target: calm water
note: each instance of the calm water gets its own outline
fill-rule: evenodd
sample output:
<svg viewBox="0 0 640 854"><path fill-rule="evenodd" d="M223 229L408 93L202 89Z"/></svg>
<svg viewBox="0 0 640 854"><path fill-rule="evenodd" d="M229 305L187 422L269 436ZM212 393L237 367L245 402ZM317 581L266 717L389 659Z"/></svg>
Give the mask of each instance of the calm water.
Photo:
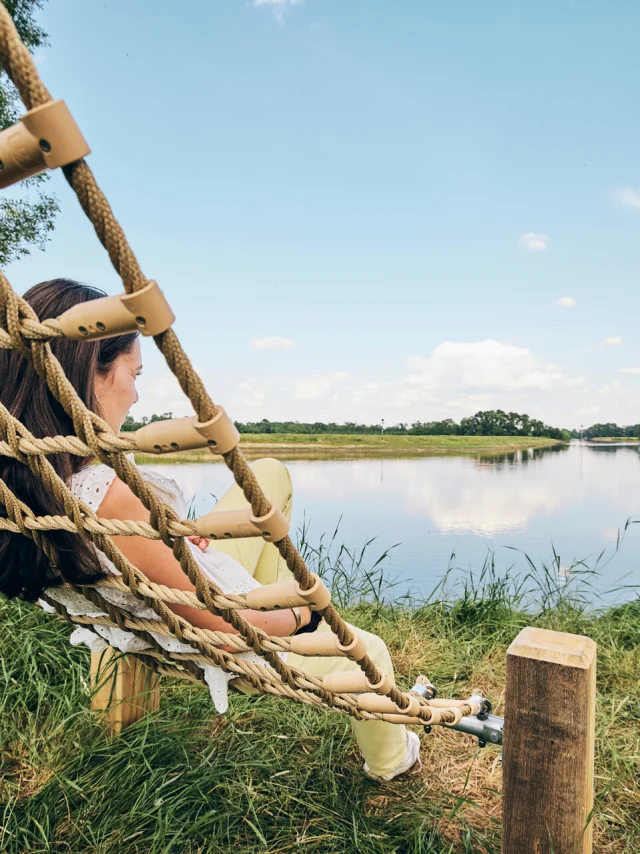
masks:
<svg viewBox="0 0 640 854"><path fill-rule="evenodd" d="M356 548L375 535L370 554L372 560L395 543L388 564L390 575L403 580L399 590L411 589L428 594L451 562L455 567L478 569L491 551L501 572L513 564L518 571L527 571L525 553L537 564L553 560L553 547L560 558L562 577L576 560L593 567L602 551L599 575L591 580L599 595L621 584L639 586L616 593L614 599L628 599L640 592L640 525L629 524L619 550L615 547L628 519L640 519L640 450L637 445L600 445L572 443L569 447L480 458L459 457L407 459L375 459L339 461L303 460L288 462L294 485L294 528L301 526L305 517L310 524L309 540L315 545L323 532L332 533L341 515L339 541ZM197 514L205 513L232 482L226 466L211 464L177 465L157 464L154 468L178 481L186 496L194 499Z"/></svg>

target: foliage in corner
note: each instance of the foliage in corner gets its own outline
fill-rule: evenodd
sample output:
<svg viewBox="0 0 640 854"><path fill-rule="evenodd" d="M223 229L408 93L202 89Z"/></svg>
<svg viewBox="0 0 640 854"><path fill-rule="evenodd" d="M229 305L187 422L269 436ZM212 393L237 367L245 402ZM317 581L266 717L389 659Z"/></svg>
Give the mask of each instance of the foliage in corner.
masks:
<svg viewBox="0 0 640 854"><path fill-rule="evenodd" d="M5 265L29 253L34 246L43 249L54 227L55 217L60 207L55 196L44 191L43 186L50 176L46 173L21 183L13 189L12 197L3 196L0 200L0 265ZM35 14L44 4L44 0L4 0L4 4L13 19L21 38L31 53L48 43L43 29L36 23ZM0 129L4 129L16 123L23 110L18 94L5 72L0 71Z"/></svg>

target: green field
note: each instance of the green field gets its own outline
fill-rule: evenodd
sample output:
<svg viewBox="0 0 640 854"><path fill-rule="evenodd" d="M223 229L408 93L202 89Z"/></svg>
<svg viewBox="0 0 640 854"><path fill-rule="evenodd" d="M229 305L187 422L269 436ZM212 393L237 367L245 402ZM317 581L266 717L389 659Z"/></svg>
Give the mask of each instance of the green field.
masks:
<svg viewBox="0 0 640 854"><path fill-rule="evenodd" d="M418 456L460 454L472 455L509 453L526 448L544 448L564 445L561 441L553 439L511 436L435 436L320 434L241 434L241 449L250 457L273 455L283 458L294 458L299 456L343 458L369 456ZM206 449L162 455L163 462L213 462L219 460ZM154 455L137 453L135 462L148 463L160 458Z"/></svg>
<svg viewBox="0 0 640 854"><path fill-rule="evenodd" d="M379 785L364 778L346 717L268 697L232 695L229 713L217 716L205 688L164 679L160 712L133 725L118 739L109 738L89 709L88 650L68 646L69 626L30 605L0 602L0 850L9 854L56 851L68 854L252 854L256 852L326 854L353 852L384 854L500 854L501 768L495 748L480 750L472 738L437 727L422 739L422 772ZM382 589L392 595L383 578L356 561L334 587L334 599L350 621L384 636L391 650L400 683L405 689L420 672L437 683L442 696L465 697L477 686L490 696L498 714L504 714L505 650L526 624L590 635L598 644L598 681L596 759L595 852L636 854L640 848L640 602L595 613L587 609L570 584L556 584L552 571L541 570L535 582L534 609L524 612L522 590L515 582L497 579L488 565L480 576L427 602L384 603L378 596ZM375 589L373 601L357 604L363 593Z"/></svg>

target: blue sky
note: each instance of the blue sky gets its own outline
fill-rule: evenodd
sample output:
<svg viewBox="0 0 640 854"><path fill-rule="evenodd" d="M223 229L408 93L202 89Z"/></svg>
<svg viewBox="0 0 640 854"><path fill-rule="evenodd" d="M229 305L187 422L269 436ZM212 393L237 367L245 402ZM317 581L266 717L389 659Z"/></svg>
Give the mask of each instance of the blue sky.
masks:
<svg viewBox="0 0 640 854"><path fill-rule="evenodd" d="M639 311L640 121L638 110L640 4L558 0L435 3L430 0L192 0L179 6L166 0L50 0L39 17L51 40L36 59L53 96L66 99L92 148L90 163L149 277L158 279L179 317L175 328L215 398L240 420L268 417L307 420L409 421L463 416L490 406L529 412L551 423L572 427L600 420L640 422L640 348L635 330ZM61 174L50 181L63 207L48 249L10 266L8 276L19 291L44 278L68 275L117 292L118 280ZM141 399L133 414L190 411L151 343L145 342Z"/></svg>

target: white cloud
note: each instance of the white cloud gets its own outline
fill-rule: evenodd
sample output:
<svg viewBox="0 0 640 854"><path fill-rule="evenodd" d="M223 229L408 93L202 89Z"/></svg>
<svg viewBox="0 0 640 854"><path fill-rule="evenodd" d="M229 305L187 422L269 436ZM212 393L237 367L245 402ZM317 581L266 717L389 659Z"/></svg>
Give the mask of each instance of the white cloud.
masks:
<svg viewBox="0 0 640 854"><path fill-rule="evenodd" d="M294 394L295 398L299 400L306 400L317 399L324 396L327 392L331 390L339 383L347 379L348 375L345 371L339 371L330 373L312 376L304 378L297 383Z"/></svg>
<svg viewBox="0 0 640 854"><path fill-rule="evenodd" d="M628 187L618 189L613 192L613 197L620 205L637 209L640 209L640 194Z"/></svg>
<svg viewBox="0 0 640 854"><path fill-rule="evenodd" d="M548 235L530 232L522 235L519 239L519 244L523 247L530 250L546 250L549 239Z"/></svg>
<svg viewBox="0 0 640 854"><path fill-rule="evenodd" d="M254 349L263 350L278 350L289 349L295 345L295 341L279 336L269 336L271 337L266 337L254 339L251 341L251 345Z"/></svg>
<svg viewBox="0 0 640 854"><path fill-rule="evenodd" d="M561 308L572 308L576 306L578 302L574 298L570 297L563 297L556 300L555 306Z"/></svg>
<svg viewBox="0 0 640 854"><path fill-rule="evenodd" d="M177 417L193 414L193 410L189 401L180 387L178 381L173 374L165 369L159 375L149 377L145 372L137 384L139 395L139 402L133 406L132 414L137 418L143 415L149 416L154 413L172 412Z"/></svg>
<svg viewBox="0 0 640 854"><path fill-rule="evenodd" d="M442 342L428 358L411 358L408 363L415 371L404 380L407 387L433 391L456 389L477 392L511 391L545 389L558 385L565 379L562 371L555 365L542 363L529 349L501 343L492 339L475 342Z"/></svg>
<svg viewBox="0 0 640 854"><path fill-rule="evenodd" d="M621 345L623 341L622 337L618 336L614 336L612 337L608 337L603 340L602 343L603 346L612 347Z"/></svg>
<svg viewBox="0 0 640 854"><path fill-rule="evenodd" d="M242 421L261 419L379 423L381 417L388 424L464 417L485 409L525 412L550 424L571 427L599 422L635 423L640 409L640 368L631 360L622 374L617 366L615 376L604 386L591 385L583 378L524 345L492 340L446 341L420 355L402 361L385 352L361 369L341 364L328 364L324 371L306 373L287 356L287 369L273 374L270 358L252 359L247 347L245 367L233 360L227 371L212 370L209 358L197 366L214 400L224 406L233 418ZM172 410L175 416L194 414L189 402L153 347L145 355L145 371L139 382L140 401L133 409L134 418Z"/></svg>
<svg viewBox="0 0 640 854"><path fill-rule="evenodd" d="M250 410L263 410L266 402L266 393L264 388L264 384L248 381L243 381L238 384L235 395L231 399L231 405L233 408L240 406Z"/></svg>
<svg viewBox="0 0 640 854"><path fill-rule="evenodd" d="M266 6L272 8L277 21L282 25L284 21L286 11L288 8L302 4L303 0L253 0L253 4L255 7Z"/></svg>

